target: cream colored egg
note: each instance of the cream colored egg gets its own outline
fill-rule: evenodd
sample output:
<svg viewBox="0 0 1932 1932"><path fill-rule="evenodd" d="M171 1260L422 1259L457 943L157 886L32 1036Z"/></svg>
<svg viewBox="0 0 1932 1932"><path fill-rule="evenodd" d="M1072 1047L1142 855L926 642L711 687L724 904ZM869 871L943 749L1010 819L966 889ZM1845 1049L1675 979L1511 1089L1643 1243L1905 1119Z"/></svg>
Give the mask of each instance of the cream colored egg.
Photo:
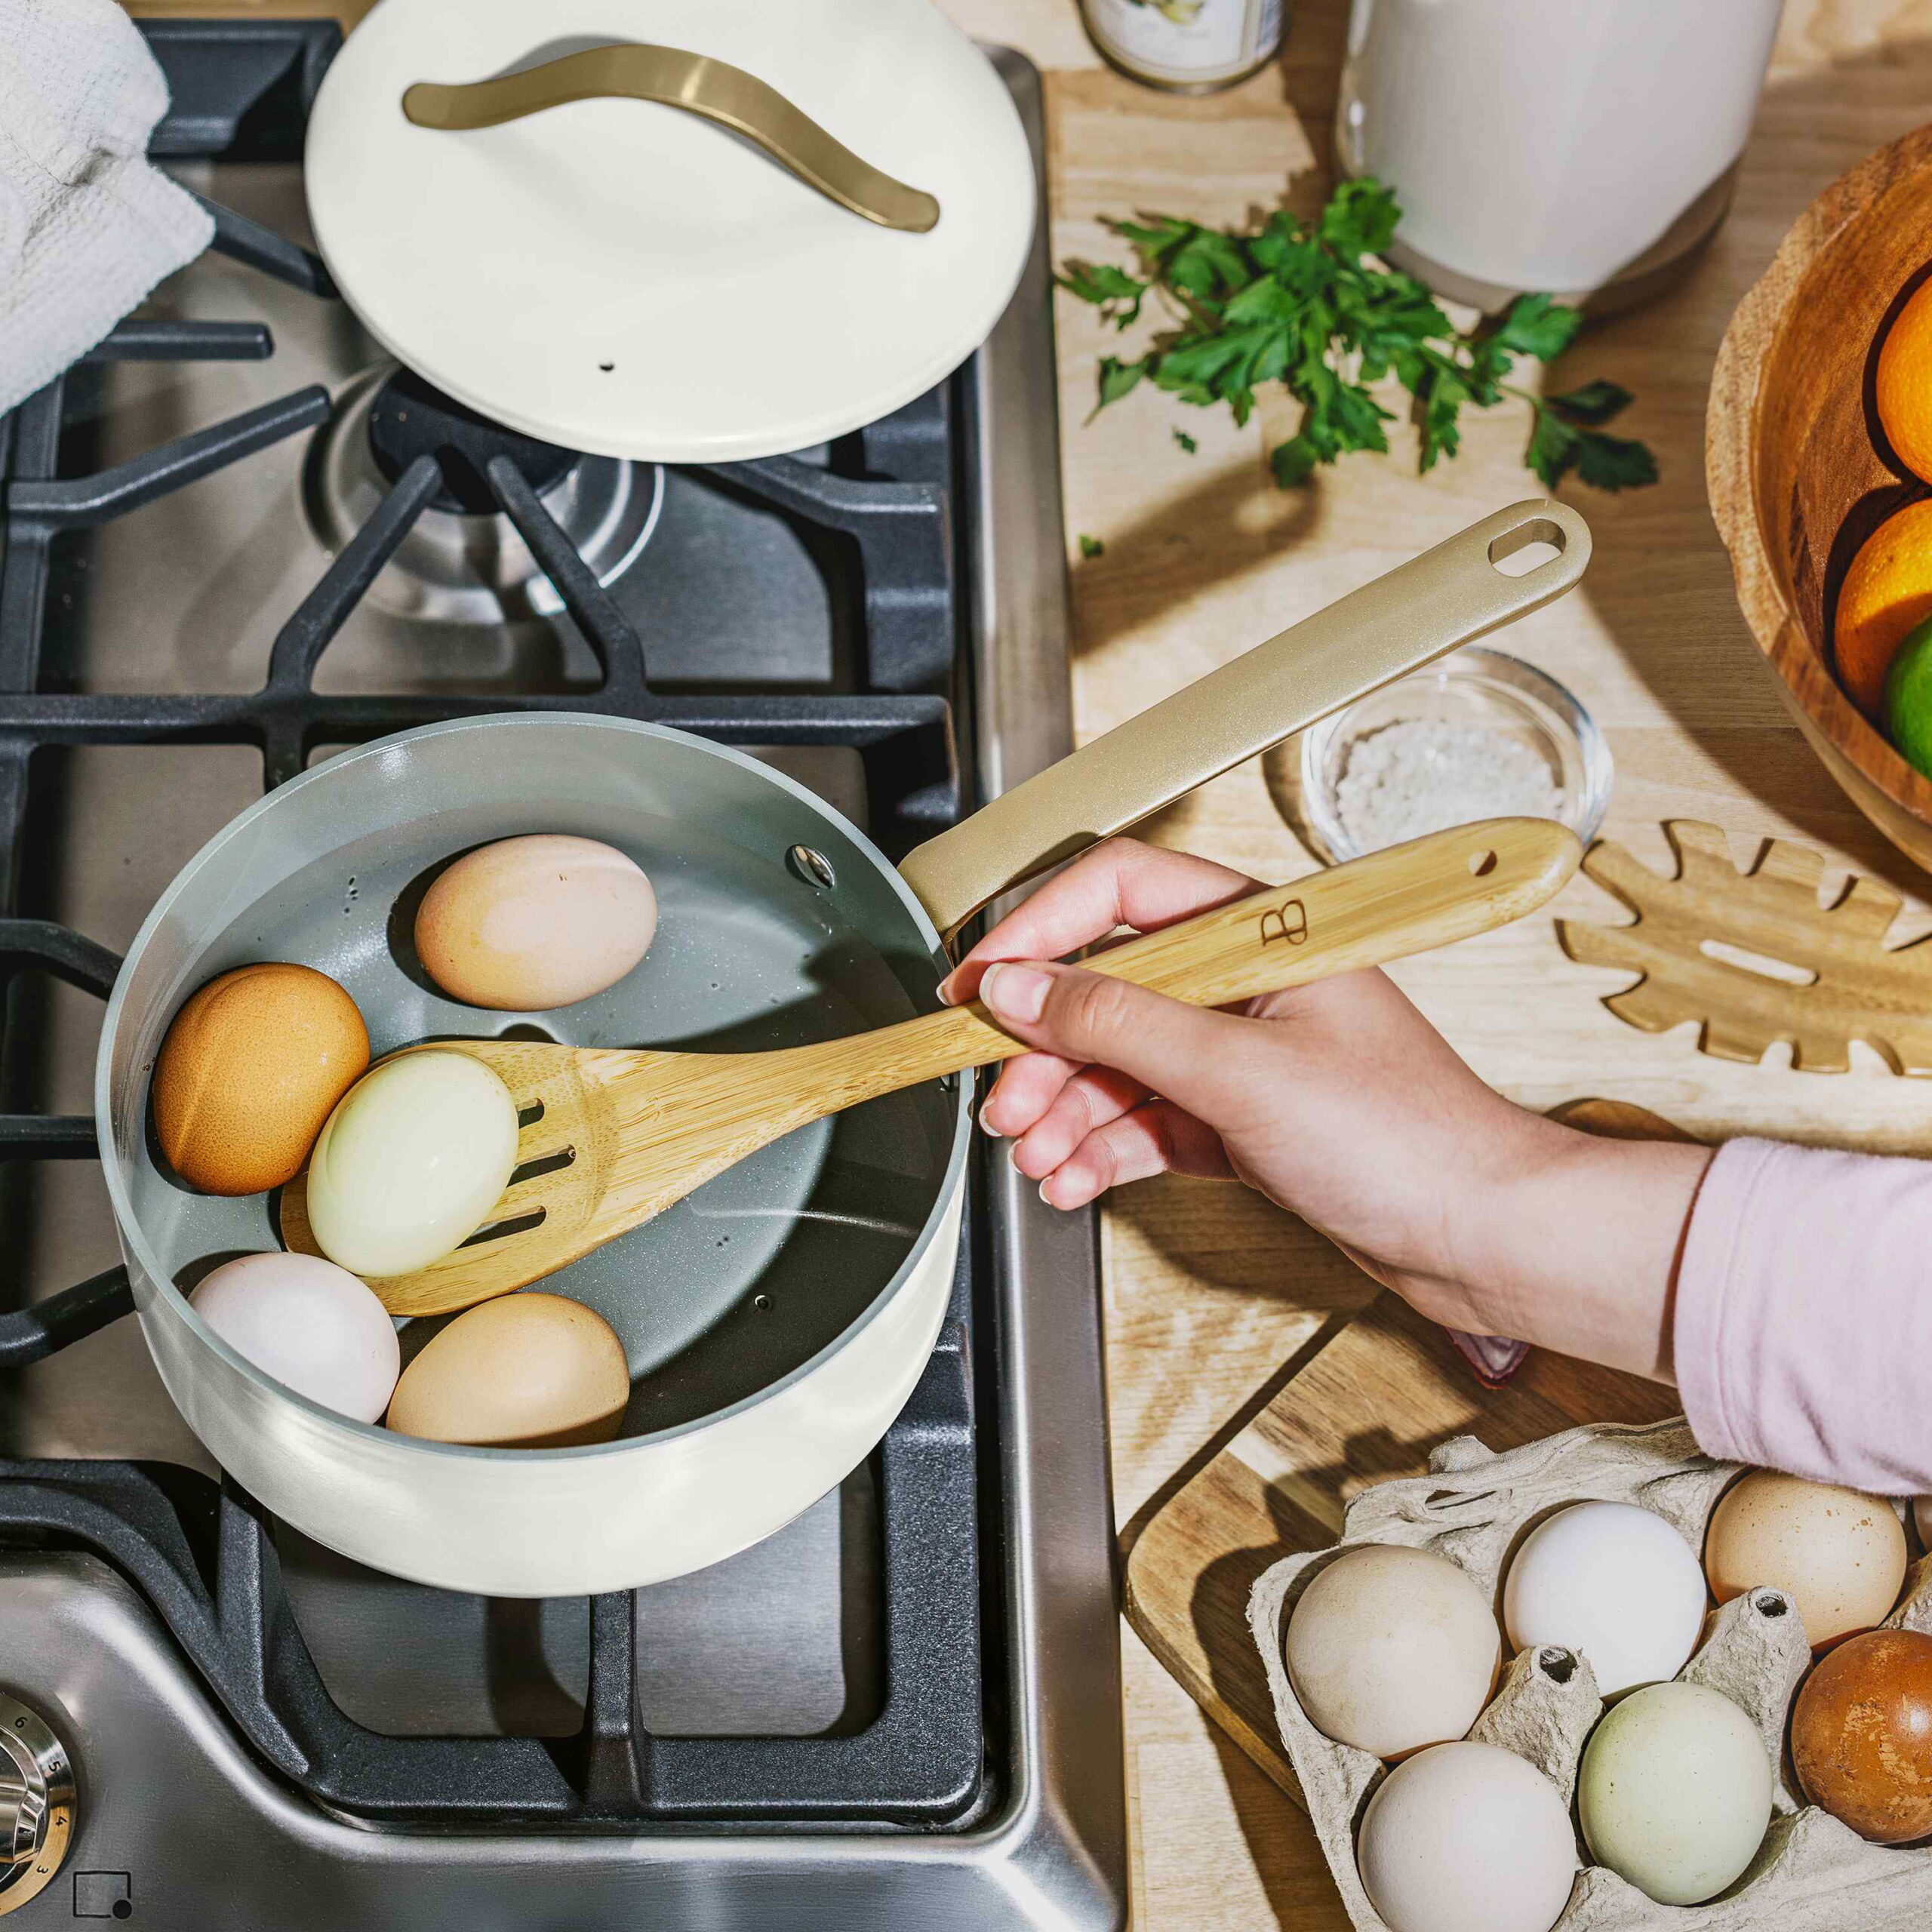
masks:
<svg viewBox="0 0 1932 1932"><path fill-rule="evenodd" d="M1303 1590L1290 1617L1284 1658L1295 1692L1312 1723L1330 1737L1386 1758L1464 1737L1490 1697L1500 1658L1500 1634L1489 1602L1472 1580L1453 1561L1432 1552L1399 1546L1364 1545L1348 1550L1325 1567Z"/></svg>
<svg viewBox="0 0 1932 1932"><path fill-rule="evenodd" d="M1549 1932L1568 1903L1578 1861L1568 1811L1555 1786L1540 1770L1510 1751L1483 1743L1457 1742L1434 1746L1398 1765L1377 1789L1364 1814L1358 1840L1358 1869L1371 1901L1389 1932Z"/></svg>
<svg viewBox="0 0 1932 1932"><path fill-rule="evenodd" d="M1763 1741L1752 1718L1728 1698L1703 1684L1678 1681L1650 1684L1612 1707L1592 1733L1581 1761L1577 1789L1578 1817L1592 1856L1660 1904L1687 1905L1706 1901L1730 1885L1749 1864L1762 1841L1770 1818L1774 1772Z"/></svg>
<svg viewBox="0 0 1932 1932"><path fill-rule="evenodd" d="M540 1011L574 1004L605 990L633 969L643 958L655 934L657 916L656 895L645 873L625 854L595 841L561 835L536 835L500 841L466 854L437 877L421 903L414 930L418 955L435 983L454 1000L496 1010Z"/></svg>
<svg viewBox="0 0 1932 1932"><path fill-rule="evenodd" d="M500 1447L549 1447L606 1441L616 1434L630 1393L628 1367L623 1343L609 1324L592 1310L565 1297L526 1291L485 1302L459 1315L433 1337L405 1370L390 1406L387 1426L400 1433L444 1441Z"/></svg>
<svg viewBox="0 0 1932 1932"><path fill-rule="evenodd" d="M356 1276L330 1261L297 1254L263 1253L238 1257L211 1270L189 1297L197 1315L231 1348L272 1377L323 1407L367 1423L381 1417L397 1381L400 1352L394 1322L372 1291Z"/></svg>
<svg viewBox="0 0 1932 1932"><path fill-rule="evenodd" d="M306 1198L308 1217L316 1243L329 1258L358 1275L380 1278L425 1267L457 1247L486 1220L501 1197L516 1161L519 1129L515 1103L500 1077L482 1062L458 1051L429 1050L399 1055L371 1069L342 1100L325 1125L310 1161Z"/></svg>
<svg viewBox="0 0 1932 1932"><path fill-rule="evenodd" d="M1880 1497L1767 1471L1752 1471L1727 1490L1710 1516L1705 1541L1705 1567L1713 1594L1721 1604L1761 1585L1776 1587L1791 1599L1814 1649L1881 1623L1894 1607L1903 1586L1909 1555L1903 1527L1891 1503Z"/></svg>

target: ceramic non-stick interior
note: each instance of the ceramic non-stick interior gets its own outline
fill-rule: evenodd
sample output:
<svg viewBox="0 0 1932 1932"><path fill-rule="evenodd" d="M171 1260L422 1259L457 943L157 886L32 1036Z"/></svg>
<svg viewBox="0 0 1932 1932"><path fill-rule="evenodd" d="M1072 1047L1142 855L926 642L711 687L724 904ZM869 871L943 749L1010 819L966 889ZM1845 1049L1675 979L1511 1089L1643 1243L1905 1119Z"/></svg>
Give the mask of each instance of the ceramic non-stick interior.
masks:
<svg viewBox="0 0 1932 1932"><path fill-rule="evenodd" d="M299 961L337 978L362 1011L376 1054L438 1035L540 1037L569 1044L747 1051L785 1046L879 1026L931 1007L937 971L931 931L878 855L814 798L749 759L675 733L595 718L513 718L453 724L349 755L256 808L190 865L133 958L113 1076L115 1141L140 1229L165 1278L186 1291L220 1259L278 1246L269 1198L222 1200L192 1193L163 1170L148 1122L147 1076L167 1022L196 986L250 961ZM623 1337L635 1382L625 1435L677 1426L745 1400L798 1368L863 1316L892 1281L941 1195L958 1135L958 1097L938 1083L874 1102L774 1143L657 1219L540 1284L595 1307ZM536 831L601 839L631 855L651 878L660 902L658 936L641 966L606 993L565 1009L520 1014L469 1008L439 993L414 954L414 908L439 869L481 842ZM799 844L822 855L831 885L789 854ZM405 1359L438 1324L419 1319L404 1329Z"/></svg>

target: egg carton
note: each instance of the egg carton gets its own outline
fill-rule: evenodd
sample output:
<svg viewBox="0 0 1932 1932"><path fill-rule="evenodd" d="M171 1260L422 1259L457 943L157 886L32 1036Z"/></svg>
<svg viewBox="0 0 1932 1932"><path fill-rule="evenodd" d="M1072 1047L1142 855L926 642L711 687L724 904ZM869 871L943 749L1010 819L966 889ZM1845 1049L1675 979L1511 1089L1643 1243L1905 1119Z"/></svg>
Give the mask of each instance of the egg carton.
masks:
<svg viewBox="0 0 1932 1932"><path fill-rule="evenodd" d="M1591 1499L1636 1503L1666 1518L1700 1553L1709 1512L1741 1466L1704 1457L1681 1419L1651 1426L1583 1426L1499 1455L1471 1436L1453 1438L1433 1452L1426 1476L1388 1481L1364 1491L1348 1509L1340 1544L1280 1560L1259 1577L1249 1598L1249 1625L1266 1671L1281 1738L1338 1890L1357 1932L1389 1932L1362 1887L1355 1860L1355 1833L1368 1798L1388 1771L1382 1761L1318 1732L1300 1706L1283 1660L1286 1624L1303 1589L1343 1551L1363 1544L1400 1544L1440 1553L1462 1567L1500 1607L1503 1571L1524 1533L1563 1504ZM1679 1675L1731 1697L1757 1724L1776 1771L1771 1824L1755 1861L1725 1894L1697 1906L1660 1906L1608 1869L1591 1864L1579 1838L1580 1873L1556 1932L1890 1932L1932 1926L1932 1849L1878 1847L1802 1798L1785 1748L1789 1706L1811 1658L1796 1609L1777 1590L1759 1588L1723 1606L1710 1619L1700 1645ZM1570 1802L1585 1743L1604 1708L1586 1657L1547 1647L1516 1654L1469 1737L1512 1751L1543 1770ZM1932 1557L1915 1567L1889 1625L1932 1634Z"/></svg>

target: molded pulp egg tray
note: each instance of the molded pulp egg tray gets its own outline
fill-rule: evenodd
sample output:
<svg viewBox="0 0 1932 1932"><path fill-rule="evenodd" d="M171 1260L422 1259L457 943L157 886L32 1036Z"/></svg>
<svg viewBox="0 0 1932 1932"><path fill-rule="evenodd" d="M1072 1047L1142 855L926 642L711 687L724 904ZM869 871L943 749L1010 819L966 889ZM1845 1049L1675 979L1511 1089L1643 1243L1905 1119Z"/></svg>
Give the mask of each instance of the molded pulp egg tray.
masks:
<svg viewBox="0 0 1932 1932"><path fill-rule="evenodd" d="M1280 1733L1335 1881L1357 1932L1389 1932L1364 1893L1355 1865L1355 1834L1368 1797L1387 1772L1381 1761L1318 1732L1299 1705L1284 1666L1282 1638L1300 1590L1343 1549L1371 1543L1430 1549L1458 1563L1500 1607L1502 1574L1522 1534L1562 1504L1590 1499L1629 1502L1652 1510L1674 1524L1700 1555L1708 1515L1740 1466L1703 1457L1681 1420L1645 1426L1583 1426L1498 1455L1470 1436L1452 1439L1432 1453L1429 1475L1385 1482L1364 1492L1348 1507L1340 1544L1282 1559L1261 1574L1250 1596L1249 1623L1269 1680ZM1700 1646L1679 1675L1727 1695L1755 1720L1777 1769L1770 1828L1754 1863L1725 1894L1697 1906L1660 1906L1577 1848L1582 1869L1555 1932L1883 1932L1932 1925L1932 1849L1875 1846L1801 1798L1784 1747L1790 1703L1811 1660L1798 1615L1781 1592L1761 1587L1724 1605L1709 1619ZM1512 1750L1546 1773L1570 1802L1584 1745L1603 1708L1586 1659L1545 1647L1515 1656L1469 1737ZM1915 1565L1888 1625L1932 1633L1932 1557Z"/></svg>

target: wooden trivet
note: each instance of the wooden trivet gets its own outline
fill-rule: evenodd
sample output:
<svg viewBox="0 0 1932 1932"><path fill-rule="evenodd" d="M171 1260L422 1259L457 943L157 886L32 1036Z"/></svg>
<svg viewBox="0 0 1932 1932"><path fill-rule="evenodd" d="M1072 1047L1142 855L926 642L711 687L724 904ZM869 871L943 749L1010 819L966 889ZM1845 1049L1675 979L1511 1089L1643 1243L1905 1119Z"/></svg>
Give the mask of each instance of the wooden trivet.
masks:
<svg viewBox="0 0 1932 1932"><path fill-rule="evenodd" d="M1332 1337L1226 1446L1159 1506L1124 1533L1126 1613L1131 1624L1177 1681L1285 1792L1300 1796L1275 1727L1269 1690L1245 1622L1248 1593L1260 1572L1284 1554L1328 1546L1340 1531L1343 1506L1365 1486L1424 1472L1429 1451L1449 1437L1469 1433L1500 1451L1584 1422L1651 1423L1678 1412L1676 1393L1654 1383L1537 1349L1507 1389L1485 1391L1442 1331L1385 1291ZM1692 1139L1660 1117L1624 1103L1586 1100L1556 1110L1555 1118L1610 1137Z"/></svg>
<svg viewBox="0 0 1932 1932"><path fill-rule="evenodd" d="M1617 844L1601 841L1583 859L1582 870L1636 912L1635 923L1617 928L1561 920L1558 935L1568 956L1582 963L1629 969L1643 977L1604 1003L1626 1023L1651 1032L1697 1022L1700 1049L1715 1057L1755 1063L1776 1041L1790 1043L1794 1067L1823 1072L1848 1070L1851 1040L1863 1041L1897 1073L1932 1074L1932 949L1922 941L1889 949L1884 943L1903 901L1888 888L1857 875L1829 908L1819 903L1824 861L1817 852L1781 840L1768 840L1754 869L1740 875L1718 827L1678 820L1663 826L1679 862L1677 878L1661 878Z"/></svg>

